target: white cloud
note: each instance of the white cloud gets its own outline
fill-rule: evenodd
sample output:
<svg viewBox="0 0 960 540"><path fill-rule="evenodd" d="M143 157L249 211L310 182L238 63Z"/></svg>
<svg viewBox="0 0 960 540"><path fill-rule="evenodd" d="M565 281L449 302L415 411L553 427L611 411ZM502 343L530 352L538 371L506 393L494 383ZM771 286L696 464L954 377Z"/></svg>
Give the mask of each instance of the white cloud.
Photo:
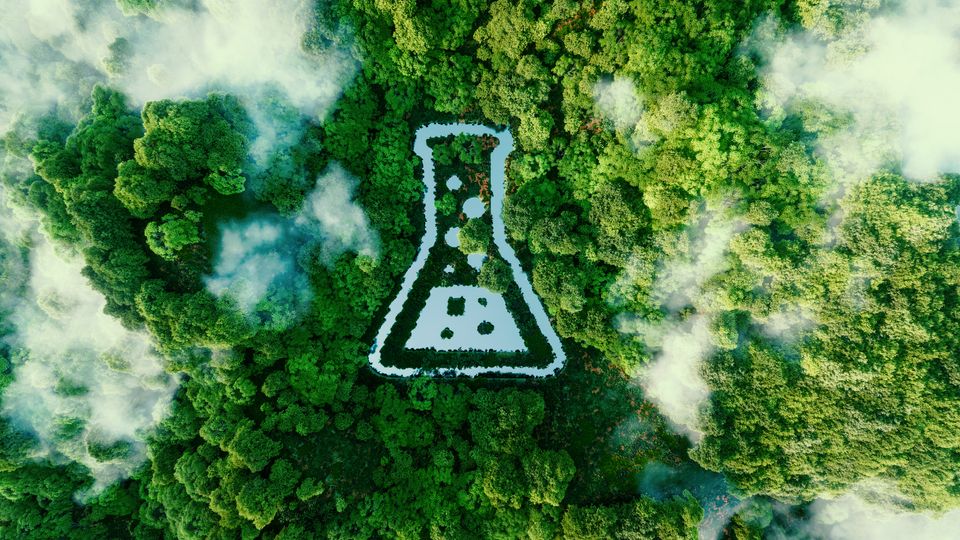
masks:
<svg viewBox="0 0 960 540"><path fill-rule="evenodd" d="M655 104L656 110L651 114L644 105L644 97L640 94L632 80L618 75L611 79L600 79L594 86L593 95L596 106L601 116L611 122L616 130L627 137L628 143L633 150L643 149L658 139L658 135L672 130L674 119L681 114L677 107L682 105L683 98L678 95L666 96Z"/></svg>
<svg viewBox="0 0 960 540"><path fill-rule="evenodd" d="M314 189L307 197L300 212L293 221L296 227L310 236L322 239L324 254L328 262L345 251L354 251L370 257L376 256L379 242L376 232L371 228L364 210L353 200L358 181L337 163L332 163L318 179Z"/></svg>
<svg viewBox="0 0 960 540"><path fill-rule="evenodd" d="M207 289L218 297L226 295L236 301L242 312L250 314L255 311L258 303L266 297L270 287L280 285L279 281L283 276L291 279L297 287L303 287L301 280L296 279L295 258L290 240L287 236L288 224L276 218L254 218L241 222L232 222L223 225L214 275L206 280Z"/></svg>
<svg viewBox="0 0 960 540"><path fill-rule="evenodd" d="M817 326L816 318L812 310L798 306L793 305L789 306L782 306L780 310L772 313L762 319L758 320L760 330L765 336L787 342L794 341Z"/></svg>
<svg viewBox="0 0 960 540"><path fill-rule="evenodd" d="M319 245L319 255L325 264L332 264L343 252L352 251L371 257L377 257L379 241L376 231L371 228L363 209L352 199L358 182L337 163L333 163L320 176L313 191L307 195L299 212L289 219L273 216L257 216L223 225L214 273L206 279L207 290L219 297L227 296L236 301L240 310L249 315L259 312L270 313L269 325L285 327L292 323L305 308L311 293L304 269L297 263L302 249L309 253Z"/></svg>
<svg viewBox="0 0 960 540"><path fill-rule="evenodd" d="M809 535L826 540L901 540L907 538L914 540L940 540L956 538L960 529L960 510L955 510L939 515L915 512L908 512L884 505L872 504L853 494L849 494L833 500L819 499L810 506L811 518L804 531Z"/></svg>
<svg viewBox="0 0 960 540"><path fill-rule="evenodd" d="M611 80L599 80L594 87L594 97L598 108L605 117L614 123L615 127L620 130L634 129L643 116L643 106L634 84L629 78L618 76Z"/></svg>
<svg viewBox="0 0 960 540"><path fill-rule="evenodd" d="M26 295L6 299L17 304L9 320L15 332L6 339L13 348L15 380L3 391L2 412L16 424L35 433L41 442L38 457L48 457L56 461L66 458L86 465L95 479L94 491L128 475L146 459L144 436L166 415L178 381L164 371L162 362L147 334L127 330L115 319L103 313L105 299L89 285L81 273L82 263L68 255L58 254L50 243L37 235L30 256L30 275ZM100 462L88 451L88 443L125 443L130 446L125 455ZM65 435L62 426L65 421L78 422L79 429L74 436Z"/></svg>
<svg viewBox="0 0 960 540"><path fill-rule="evenodd" d="M0 132L7 130L19 114L38 114L56 105L75 118L88 95L93 83L103 82L128 94L133 106L164 98L197 98L212 90L227 91L240 97L258 126L261 138L254 143L254 156L262 160L272 147L293 144L299 131L299 119L291 119L276 102L286 103L306 117L323 118L359 66L352 55L347 28L331 28L329 45L305 51L301 40L315 22L312 0L280 0L273 2L253 2L241 0L202 0L195 10L171 5L159 8L152 19L142 16L125 17L111 0L76 1L64 0L0 0L0 109Z"/></svg>
<svg viewBox="0 0 960 540"><path fill-rule="evenodd" d="M653 402L678 430L695 442L703 436L699 428L699 417L710 396L710 391L700 372L702 364L714 350L708 326L709 320L706 316L696 315L684 321L670 320L654 324L638 321L625 325L621 329L636 333L656 354L652 361L640 375L639 380L645 391L645 397Z"/></svg>
<svg viewBox="0 0 960 540"><path fill-rule="evenodd" d="M177 9L162 11L162 22L146 35L129 35L135 51L130 60L130 68L119 79L124 89L138 102L180 95L191 96L207 88L229 89L242 95L256 96L264 87L276 87L305 114L322 115L340 94L341 84L356 70L356 64L344 49L334 48L313 54L306 53L300 44L313 16L313 3L300 0L284 0L269 3L234 0L205 0L199 12Z"/></svg>
<svg viewBox="0 0 960 540"><path fill-rule="evenodd" d="M708 280L727 269L727 255L731 239L745 227L742 222L725 218L721 215L722 210L708 212L686 230L682 239L676 244L684 249L661 263L653 288L652 297L667 309L675 311L689 305L695 304Z"/></svg>
<svg viewBox="0 0 960 540"><path fill-rule="evenodd" d="M640 373L638 379L648 397L677 429L685 434L695 443L703 436L699 426L700 416L709 399L710 390L701 373L702 364L715 352L716 344L711 328L714 316L707 289L709 280L727 269L727 254L732 238L744 228L742 223L724 217L725 205L718 209L696 210L690 226L680 234L663 241L665 257L658 263L649 298L667 312L664 320L654 321L631 315L620 316L620 331L637 335L654 354L653 360ZM630 296L635 296L626 280L636 280L645 286L649 281L649 264L642 259L637 265L628 265L614 292L628 291ZM691 316L680 312L691 306L696 310Z"/></svg>
<svg viewBox="0 0 960 540"><path fill-rule="evenodd" d="M848 126L820 135L819 151L831 167L835 177L841 183L860 181L884 165L900 163L905 176L918 180L931 180L939 173L960 172L960 148L954 142L954 128L960 121L960 103L956 98L960 90L960 4L931 0L914 0L901 3L896 9L873 15L861 14L862 23L852 25L836 38L819 39L813 31L778 38L772 37L770 23L761 26L760 48L765 49L770 62L763 76L765 89L759 103L777 119L787 110L812 99L853 116Z"/></svg>

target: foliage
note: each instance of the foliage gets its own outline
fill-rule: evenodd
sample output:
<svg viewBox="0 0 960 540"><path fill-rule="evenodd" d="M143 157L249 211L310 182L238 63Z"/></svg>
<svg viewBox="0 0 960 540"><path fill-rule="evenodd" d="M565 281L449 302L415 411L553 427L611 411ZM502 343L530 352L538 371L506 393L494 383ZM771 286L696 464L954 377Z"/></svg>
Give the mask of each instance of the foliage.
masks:
<svg viewBox="0 0 960 540"><path fill-rule="evenodd" d="M492 226L487 222L480 218L474 218L467 221L465 225L458 230L459 248L464 254L479 253L487 253L492 239Z"/></svg>
<svg viewBox="0 0 960 540"><path fill-rule="evenodd" d="M501 293L506 292L513 281L513 275L510 267L504 260L497 258L490 258L484 261L477 278L478 284L494 292Z"/></svg>
<svg viewBox="0 0 960 540"><path fill-rule="evenodd" d="M698 463L725 474L741 491L798 503L881 476L915 509L957 507L960 418L958 346L958 178L916 186L892 171L865 180L834 200L813 134L816 106L774 125L757 116L758 60L740 48L758 17L771 11L832 36L845 26L846 2L751 0L555 2L335 0L317 3L317 26L350 23L365 66L327 119L307 119L291 108L279 111L301 135L291 147L255 165L249 155L256 132L244 104L231 95L151 102L134 112L121 94L108 88L94 88L88 113L73 126L51 114L34 119L37 129L15 128L3 139L3 185L13 202L37 212L45 234L84 256L84 274L106 299L106 313L151 334L182 382L171 413L149 437L149 460L136 475L77 502L93 483L81 465L33 459L39 441L0 418L0 536L15 538L355 538L694 538L702 510L690 496L656 501L636 492L635 478L650 461ZM377 378L364 368L372 336L423 233L421 164L411 150L414 130L422 124L457 119L510 126L519 143L509 161L504 217L509 238L568 351L569 365L557 378L540 381ZM329 262L308 249L298 260L314 296L294 325L256 324L203 288L222 221L234 216L297 211L319 172L333 159L361 180L357 196L382 241L378 258L346 253ZM642 341L618 331L625 313L653 323L671 316L657 298L656 277L702 200L724 201L742 224L722 256L725 268L701 285L697 305L682 306L680 318L700 309L714 315L717 346L702 370L712 390L695 448L673 435L630 379L651 356ZM438 219L459 227L462 252L489 254L479 274L449 252L430 255L455 267L454 278L478 284L522 305L509 266L491 252L489 219L462 220L454 193L437 198ZM482 195L491 140L463 137L434 143L436 164ZM630 82L643 108L634 128L607 117L595 104L596 83L614 77ZM407 356L402 347L413 322L399 319L394 365L459 365L458 355ZM3 246L0 257L4 285L27 248ZM442 266L423 270L430 281L413 290L410 303L423 302L432 283L443 283ZM91 455L108 462L129 449L86 440ZM0 345L0 388L15 376L8 349ZM761 526L740 515L731 527L742 537L756 537ZM121 0L128 13L153 13L160 1ZM478 361L491 365L525 360L491 353ZM545 342L527 342L535 365ZM521 309L518 324L525 333L533 318ZM783 316L794 317L786 330L770 331ZM112 62L121 61L124 43L115 43Z"/></svg>

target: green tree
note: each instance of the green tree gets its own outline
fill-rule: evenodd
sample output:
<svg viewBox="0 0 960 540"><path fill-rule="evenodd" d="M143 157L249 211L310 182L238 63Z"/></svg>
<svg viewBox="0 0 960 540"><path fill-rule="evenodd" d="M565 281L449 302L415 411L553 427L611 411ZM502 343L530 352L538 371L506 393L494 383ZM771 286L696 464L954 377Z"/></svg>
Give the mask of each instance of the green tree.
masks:
<svg viewBox="0 0 960 540"><path fill-rule="evenodd" d="M188 211L183 218L172 214L165 214L160 223L153 221L146 226L145 233L148 245L153 252L168 260L174 260L182 249L188 246L199 243L201 239L199 229L200 213Z"/></svg>
<svg viewBox="0 0 960 540"><path fill-rule="evenodd" d="M458 232L458 238L460 243L459 248L463 253L485 253L489 250L489 245L492 239L492 226L481 218L475 218L469 220Z"/></svg>
<svg viewBox="0 0 960 540"><path fill-rule="evenodd" d="M512 270L508 264L501 259L497 258L488 258L484 262L478 275L478 284L494 292L501 293L506 292L513 280Z"/></svg>

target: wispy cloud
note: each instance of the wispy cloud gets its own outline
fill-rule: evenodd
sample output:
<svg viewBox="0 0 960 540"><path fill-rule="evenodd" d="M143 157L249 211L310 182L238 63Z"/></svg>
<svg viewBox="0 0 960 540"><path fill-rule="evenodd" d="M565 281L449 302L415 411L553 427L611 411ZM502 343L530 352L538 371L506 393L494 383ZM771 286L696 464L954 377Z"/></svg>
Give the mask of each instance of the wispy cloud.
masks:
<svg viewBox="0 0 960 540"><path fill-rule="evenodd" d="M68 253L58 253L54 246L38 235L33 235L29 272L25 292L11 286L5 290L4 302L16 306L7 320L14 332L5 338L13 352L15 380L2 392L2 412L17 425L36 435L40 444L34 457L75 461L88 467L95 480L94 492L120 478L126 477L146 459L144 436L167 414L178 380L168 374L148 335L126 329L115 319L103 313L105 299L89 285L81 273L82 263Z"/></svg>
<svg viewBox="0 0 960 540"><path fill-rule="evenodd" d="M619 317L620 330L637 336L654 355L651 363L642 369L638 378L648 397L676 428L695 442L701 438L700 416L709 399L710 390L701 373L702 364L716 351L718 344L712 329L715 314L707 299L707 285L710 279L727 269L727 254L731 241L745 226L725 216L726 209L721 204L721 208L697 211L691 225L672 239L666 256L657 263L650 289L650 301L664 312L665 316L659 320L626 313ZM616 286L619 291L629 290L629 284L623 279L649 281L643 268L650 269L648 263L631 266Z"/></svg>
<svg viewBox="0 0 960 540"><path fill-rule="evenodd" d="M274 147L291 145L298 138L300 117L291 118L284 103L306 118L324 117L358 68L351 44L350 30L345 26L318 29L312 0L279 0L275 2L249 2L241 0L201 0L194 10L167 2L149 16L124 16L112 0L73 1L69 0L0 0L0 132L7 131L18 117L38 114L56 107L59 114L75 119L80 114L94 84L103 83L122 90L134 105L165 98L198 98L210 91L227 91L241 98L258 128L258 138L252 146L254 157L264 161ZM306 35L323 36L312 41L309 50L304 46Z"/></svg>
<svg viewBox="0 0 960 540"><path fill-rule="evenodd" d="M960 149L954 142L954 130L960 119L960 104L956 99L960 87L960 5L932 0L911 0L874 13L863 8L848 17L853 22L837 34L811 31L778 36L772 20L760 25L754 45L767 59L759 105L776 122L787 114L805 110L807 129L820 132L816 150L830 165L834 178L841 183L860 182L883 166L899 166L905 175L916 180L933 180L939 173L960 172ZM833 114L824 114L822 105L827 105Z"/></svg>
<svg viewBox="0 0 960 540"><path fill-rule="evenodd" d="M317 179L315 188L306 198L300 211L290 218L261 215L222 225L221 235L214 273L206 278L206 287L215 296L232 298L241 310L261 323L276 328L285 328L300 316L312 296L305 270L298 262L301 256L318 255L324 264L333 264L341 254L350 251L370 257L377 257L380 237L371 227L364 211L354 200L354 192L359 182L335 162Z"/></svg>

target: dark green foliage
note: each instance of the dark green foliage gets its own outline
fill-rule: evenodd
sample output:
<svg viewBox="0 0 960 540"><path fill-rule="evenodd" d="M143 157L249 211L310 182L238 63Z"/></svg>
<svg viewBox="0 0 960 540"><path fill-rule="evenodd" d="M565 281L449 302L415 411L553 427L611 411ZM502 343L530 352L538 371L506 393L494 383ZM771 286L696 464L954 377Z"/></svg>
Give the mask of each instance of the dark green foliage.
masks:
<svg viewBox="0 0 960 540"><path fill-rule="evenodd" d="M72 229L78 232L74 238L81 245L88 267L84 270L93 285L107 297L107 311L130 323L138 319L132 300L140 283L146 276L148 255L129 213L112 194L118 165L133 156L133 140L142 134L142 127L136 116L129 113L121 95L97 86L93 93L93 107L90 115L79 124L65 141L40 138L32 149L32 157L36 163L36 171L55 191L49 192L50 198L40 198L32 200L50 218L65 221L51 225L52 230ZM42 131L37 136L46 136Z"/></svg>
<svg viewBox="0 0 960 540"><path fill-rule="evenodd" d="M447 314L453 316L459 316L464 314L466 301L463 297L452 297L448 298L447 307Z"/></svg>
<svg viewBox="0 0 960 540"><path fill-rule="evenodd" d="M145 106L141 115L145 133L135 144L137 163L150 170L162 170L171 181L177 183L195 179L204 179L210 186L219 182L230 191L219 191L224 194L228 194L236 189L227 178L239 176L247 156L247 137L251 128L244 109L234 97L211 94L206 100L178 102L167 100L151 102Z"/></svg>
<svg viewBox="0 0 960 540"><path fill-rule="evenodd" d="M110 443L92 440L87 440L87 449L91 457L101 462L106 462L125 459L130 455L131 450L130 443L123 441L118 441Z"/></svg>
<svg viewBox="0 0 960 540"><path fill-rule="evenodd" d="M455 136L451 136L432 143L433 157L436 163L442 167L458 163L464 165L468 172L474 172L484 170L490 165L485 161L488 153L484 150L490 143L487 136L483 138L462 134Z"/></svg>
<svg viewBox="0 0 960 540"><path fill-rule="evenodd" d="M519 455L530 449L532 429L542 421L544 413L544 404L541 396L529 391L520 391L511 389L498 392L483 390L477 392L472 401L477 410L471 414L471 432L478 447L483 451Z"/></svg>

